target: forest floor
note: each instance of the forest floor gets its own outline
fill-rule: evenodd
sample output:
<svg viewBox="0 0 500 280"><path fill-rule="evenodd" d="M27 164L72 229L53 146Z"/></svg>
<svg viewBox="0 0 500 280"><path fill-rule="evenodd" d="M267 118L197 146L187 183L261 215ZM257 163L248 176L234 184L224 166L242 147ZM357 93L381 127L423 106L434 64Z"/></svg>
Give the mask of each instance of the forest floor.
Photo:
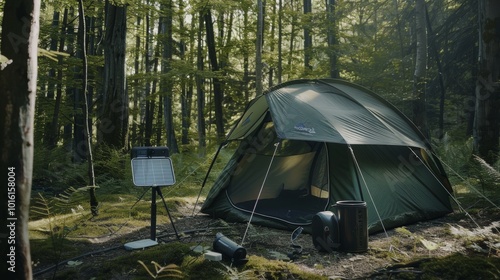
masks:
<svg viewBox="0 0 500 280"><path fill-rule="evenodd" d="M188 203L175 208L171 213L174 218L174 224L159 223L157 227L157 235L159 243L187 242L200 245L211 250L216 233L220 232L237 243L245 236L244 246L248 257L259 256L271 261L283 262L294 265L301 271L315 275L320 279L500 279L500 210L492 207L466 213L456 212L444 217L378 233L369 236L368 251L359 253L334 252L320 252L313 246L311 234L302 233L295 239L294 244L299 246L292 247L291 232L259 226L236 223L229 223L200 214L192 216L193 204ZM56 267L39 256L32 256L34 267L34 279L68 279L70 274L72 279L98 279L96 272L105 263L132 254L135 250L125 250L124 244L131 241L146 239L150 236L150 227L139 228L126 226L117 231L97 237L89 238L86 243L76 242L70 246L80 246L79 255L69 257ZM273 278L264 274L257 275L256 279L305 279L301 275L290 273ZM121 270L113 272L113 279L134 279L134 272ZM94 270L77 268L78 273L64 274L66 270L73 270L82 263ZM233 275L233 279L247 279L248 277ZM446 260L438 265L436 260ZM434 259L436 265L430 265ZM176 230L180 238L175 235Z"/></svg>

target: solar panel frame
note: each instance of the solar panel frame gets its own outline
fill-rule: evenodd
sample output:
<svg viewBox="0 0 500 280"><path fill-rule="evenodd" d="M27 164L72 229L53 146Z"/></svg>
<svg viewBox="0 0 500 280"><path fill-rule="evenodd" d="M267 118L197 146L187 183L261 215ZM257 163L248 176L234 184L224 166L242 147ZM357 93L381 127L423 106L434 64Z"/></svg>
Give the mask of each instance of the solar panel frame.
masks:
<svg viewBox="0 0 500 280"><path fill-rule="evenodd" d="M133 158L131 161L132 170L133 182L135 186L144 187L170 186L175 184L175 175L171 159L167 157L156 157L152 158L143 157L139 158Z"/></svg>

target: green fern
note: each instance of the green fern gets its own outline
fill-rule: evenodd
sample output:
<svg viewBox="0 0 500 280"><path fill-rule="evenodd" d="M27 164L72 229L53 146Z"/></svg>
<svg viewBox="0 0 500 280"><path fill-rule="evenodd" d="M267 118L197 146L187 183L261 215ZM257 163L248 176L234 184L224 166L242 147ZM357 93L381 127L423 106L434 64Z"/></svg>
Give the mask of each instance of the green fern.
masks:
<svg viewBox="0 0 500 280"><path fill-rule="evenodd" d="M51 216L53 206L52 206L50 201L44 197L41 193L38 193L38 195L34 200L30 208L31 213L30 214L31 219L41 219L50 218Z"/></svg>
<svg viewBox="0 0 500 280"><path fill-rule="evenodd" d="M494 168L494 167L489 164L483 159L480 157L476 155L473 155L474 160L480 164L486 174L492 178L493 180L498 181L500 180L500 172Z"/></svg>
<svg viewBox="0 0 500 280"><path fill-rule="evenodd" d="M161 266L161 265L154 261L150 261L152 262L154 268L154 272L151 271L146 265L143 261L138 260L138 261L153 279L164 278L170 277L173 278L178 278L180 279L184 277L184 275L182 271L180 271L178 266L174 264L169 264L165 266Z"/></svg>
<svg viewBox="0 0 500 280"><path fill-rule="evenodd" d="M66 189L62 192L55 196L54 199L55 201L59 202L58 205L63 207L68 206L71 202L71 197L78 193L87 192L92 188L99 188L96 186L87 186L78 188L70 187Z"/></svg>
<svg viewBox="0 0 500 280"><path fill-rule="evenodd" d="M498 191L498 187L500 180L500 172L497 170L483 159L477 155L473 155L474 161L478 164L477 169L477 175L483 189L483 192L488 191L493 192Z"/></svg>
<svg viewBox="0 0 500 280"><path fill-rule="evenodd" d="M51 250L46 253L52 255L56 268L54 271L55 276L59 262L62 258L63 253L64 249L64 245L65 239L72 229L66 227L65 223L60 224L56 223L54 212L54 208L55 200L51 200L46 198L39 192L38 195L34 200L31 207L31 214L32 218L36 214L39 219L47 221L48 229L48 235L50 236Z"/></svg>

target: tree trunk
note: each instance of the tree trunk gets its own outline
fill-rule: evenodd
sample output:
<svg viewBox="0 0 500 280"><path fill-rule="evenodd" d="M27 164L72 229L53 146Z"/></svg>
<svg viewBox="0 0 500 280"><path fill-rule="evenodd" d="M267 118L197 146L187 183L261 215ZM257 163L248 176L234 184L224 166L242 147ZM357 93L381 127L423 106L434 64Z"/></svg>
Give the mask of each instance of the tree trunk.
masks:
<svg viewBox="0 0 500 280"><path fill-rule="evenodd" d="M283 68L282 65L282 51L283 31L283 25L282 21L283 15L283 10L282 0L278 0L278 49L277 76L277 80L278 84L282 84L282 72Z"/></svg>
<svg viewBox="0 0 500 280"><path fill-rule="evenodd" d="M32 269L28 228L32 175L34 141L33 137L34 127L34 115L37 75L37 60L39 25L40 1L34 0L6 0L4 3L0 54L10 60L10 64L0 68L0 150L0 177L3 184L1 198L0 216L3 225L0 231L0 246L3 259L2 267L3 275L8 279L32 279Z"/></svg>
<svg viewBox="0 0 500 280"><path fill-rule="evenodd" d="M93 127L94 121L93 117L94 107L94 98L96 86L95 82L96 78L95 72L91 72L86 74L88 75L87 82L87 92L86 97L87 115L86 119L90 134L92 140L93 136ZM99 20L95 17L86 17L87 26L86 29L86 34L87 41L86 43L87 47L86 56L95 56L102 55L97 53L97 47L96 37L98 37L99 32L96 28L96 21ZM89 81L94 81L93 83L89 83Z"/></svg>
<svg viewBox="0 0 500 280"><path fill-rule="evenodd" d="M193 88L192 75L190 75L181 78L181 100L182 132L181 143L185 145L189 144L189 129L191 125L191 110L192 104ZM179 1L179 25L180 33L183 34L188 33L188 31L185 27L184 23L184 19L186 16L184 9L184 5L183 1ZM189 58L186 58L186 41L184 36L181 36L179 54L180 52L180 60L185 61ZM191 36L190 44L194 42L194 36ZM188 59L190 61L186 63L192 63L192 59Z"/></svg>
<svg viewBox="0 0 500 280"><path fill-rule="evenodd" d="M106 0L106 30L104 40L104 79L103 77L104 91L102 101L102 108L100 114L100 121L98 131L99 141L112 147L119 148L124 148L127 142L129 118L129 111L128 107L129 100L126 88L125 57L126 57L126 6L115 6Z"/></svg>
<svg viewBox="0 0 500 280"><path fill-rule="evenodd" d="M214 106L216 127L218 140L221 140L225 138L222 104L223 96L222 84L219 78L215 77L213 78L214 92ZM210 9L206 9L204 15L206 27L207 47L208 47L209 57L213 72L216 73L219 71L219 67L217 59L214 32L212 18Z"/></svg>
<svg viewBox="0 0 500 280"><path fill-rule="evenodd" d="M475 115L473 132L474 138L474 152L484 159L490 164L494 164L498 160L499 152L500 92L500 86L498 82L500 79L500 43L498 25L500 21L500 3L496 0L479 0L479 7L480 32L479 43L479 71L476 84L476 94Z"/></svg>
<svg viewBox="0 0 500 280"><path fill-rule="evenodd" d="M339 71L337 64L337 50L336 52L337 44L336 28L335 5L335 0L328 0L327 7L328 23L327 21L328 26L327 31L328 29L328 50L330 66L329 68L330 72L330 78L340 78Z"/></svg>
<svg viewBox="0 0 500 280"><path fill-rule="evenodd" d="M161 145L161 140L163 125L162 126L163 105L162 97L161 95L157 98L151 98L151 108L150 112L151 116L151 120L152 122L156 121L155 130L156 134L156 140L155 145ZM155 56L153 68L153 76L158 77L159 65L160 49L160 45L158 42L155 47ZM152 84L151 93L158 93L157 87L158 88L159 79L154 77ZM155 115L155 111L157 111L156 116L156 120L154 116ZM158 109L155 108L158 107Z"/></svg>
<svg viewBox="0 0 500 280"><path fill-rule="evenodd" d="M163 117L163 105L164 103L163 98L160 94L159 98L158 103L157 120L155 121L157 122L156 131L156 145L162 145L162 135L163 127L162 123Z"/></svg>
<svg viewBox="0 0 500 280"><path fill-rule="evenodd" d="M182 144L187 146L190 142L189 132L191 125L192 101L193 103L193 80L190 76L188 80L182 80L182 94L181 98L182 110Z"/></svg>
<svg viewBox="0 0 500 280"><path fill-rule="evenodd" d="M404 61L405 57L405 49L403 37L403 28L401 23L401 19L399 5L399 0L393 0L395 10L396 20L396 24L397 34L399 45L399 51L401 58L400 56L401 61ZM401 63L401 64L398 70L399 70L400 74L400 78L405 79L403 78L407 75L404 75L405 71L405 67L404 63Z"/></svg>
<svg viewBox="0 0 500 280"><path fill-rule="evenodd" d="M162 68L162 72L166 77L162 79L160 85L163 95L164 117L167 140L167 145L169 148L170 153L177 153L179 152L176 139L173 118L173 84L172 80L169 76L171 69L171 63L173 55L173 39L172 34L173 8L172 1L168 1L167 7L163 6L162 10L166 12L166 16L159 19L162 23L161 34L163 38Z"/></svg>
<svg viewBox="0 0 500 280"><path fill-rule="evenodd" d="M295 39L296 35L297 18L296 14L294 12L291 16L291 28L290 33L289 52L286 66L289 73L290 73L290 70L294 68L293 62L293 58ZM290 1L291 8L293 11L294 7L295 0L291 0L293 1ZM290 76L292 75L288 74L288 78L292 77Z"/></svg>
<svg viewBox="0 0 500 280"><path fill-rule="evenodd" d="M274 60L275 46L275 42L272 40L269 45L269 52L274 55L273 56L273 60L269 68L268 69L268 88L271 88L274 84L274 68L275 64ZM276 38L277 20L276 16L273 16L271 21L270 34L271 38ZM273 5L272 8L272 15L277 15L277 9L278 9L277 5Z"/></svg>
<svg viewBox="0 0 500 280"><path fill-rule="evenodd" d="M62 67L58 67L56 79L57 83L55 89L56 94L55 96L54 109L51 122L48 125L47 131L45 137L45 145L50 149L55 148L58 141L60 133L59 128L59 119L60 109L62 101L62 84L63 74ZM65 7L62 21L61 28L58 51L63 52L64 50L67 27L68 9ZM58 61L58 65L61 66L63 62L63 58L59 56Z"/></svg>
<svg viewBox="0 0 500 280"><path fill-rule="evenodd" d="M428 12L427 7L425 5L426 25L431 39L429 44L436 63L438 70L438 74L437 72L440 88L439 116L438 127L439 125L438 134L438 138L441 139L444 135L444 115L445 111L444 110L446 91L444 83L443 70L439 53L438 47L436 46L436 42Z"/></svg>
<svg viewBox="0 0 500 280"><path fill-rule="evenodd" d="M85 135L85 116L84 118L86 91L87 86L85 82L85 91L81 91L84 88L76 86L72 87L73 117L73 121L72 158L75 163L82 163L86 160L87 150ZM84 56L86 46L82 45L86 40L85 36L85 18L81 18L82 12L78 6L78 16L77 41L75 56L76 59L83 61L82 65L76 65L72 67L73 73L73 81L83 81L86 77L87 73L83 73L86 71L81 67L86 67L86 64Z"/></svg>
<svg viewBox="0 0 500 280"><path fill-rule="evenodd" d="M152 86L151 82L147 81L145 88L145 113L144 120L145 124L144 133L144 142L146 146L151 146L151 141L153 128L154 110L155 103L154 100L149 100L152 93ZM145 54L145 71L148 76L153 70L154 61L153 60L153 46L152 37L154 30L150 17L150 11L148 11L146 15ZM149 1L147 1L147 5L149 5Z"/></svg>
<svg viewBox="0 0 500 280"><path fill-rule="evenodd" d="M201 157L205 156L206 152L206 133L205 116L204 112L205 106L204 80L201 73L203 72L204 68L203 54L202 49L203 51L202 28L204 19L202 11L199 14L199 25L197 35L197 71L196 78L197 100L198 139L198 155Z"/></svg>
<svg viewBox="0 0 500 280"><path fill-rule="evenodd" d="M64 120L63 137L63 145L66 150L73 152L73 135L73 112L68 112L70 113L66 113L63 119ZM75 28L74 24L68 24L66 32L67 36L67 40L66 52L72 55L75 51ZM61 85L64 89L65 94L64 99L64 103L65 107L71 108L73 106L74 98L73 99L74 91L74 84L70 84L65 86ZM68 8L68 19L74 19L75 15L73 7ZM64 72L62 76L63 79L68 76Z"/></svg>
<svg viewBox="0 0 500 280"><path fill-rule="evenodd" d="M96 186L92 148L92 136L91 132L89 111L90 103L88 99L88 66L86 48L87 48L86 37L86 27L83 0L79 0L79 40L82 56L82 94L84 98L83 107L83 117L84 121L83 123L84 143L83 143L86 154L85 156L87 161L88 182L89 190L91 215L96 216L99 214L98 207L98 202L96 194Z"/></svg>
<svg viewBox="0 0 500 280"><path fill-rule="evenodd" d="M245 100L244 98L245 103L249 101L250 99L249 84L251 80L250 76L249 65L249 59L250 53L247 48L245 48L241 51L243 51L243 76L242 91L244 94ZM246 31L249 24L249 13L248 8L245 8L243 12L243 24L244 28L243 33L243 40L245 43L248 42L248 32Z"/></svg>
<svg viewBox="0 0 500 280"><path fill-rule="evenodd" d="M262 95L263 90L263 84L262 61L263 27L263 5L262 0L257 0L258 5L257 3L258 15L257 21L256 44L256 84L256 96Z"/></svg>
<svg viewBox="0 0 500 280"><path fill-rule="evenodd" d="M311 69L312 71L312 67L310 63L311 59L312 46L311 25L312 25L311 20L312 5L311 0L305 0L303 1L304 17L305 18L304 25L304 61L305 71L306 75Z"/></svg>
<svg viewBox="0 0 500 280"><path fill-rule="evenodd" d="M413 121L426 137L428 136L427 129L426 107L425 88L426 84L425 80L426 76L427 60L427 41L425 21L425 0L415 0L416 40L416 55L413 88Z"/></svg>
<svg viewBox="0 0 500 280"><path fill-rule="evenodd" d="M143 146L143 121L142 123L143 109L142 102L144 97L142 88L139 83L139 78L137 77L134 81L134 87L133 110L133 114L132 119L134 120L132 123L132 129L131 146ZM134 72L137 76L141 74L140 63L140 55L141 39L142 37L138 31L135 37L134 65ZM136 16L136 27L139 31L141 27L141 16Z"/></svg>
<svg viewBox="0 0 500 280"><path fill-rule="evenodd" d="M47 118L44 128L44 146L51 149L55 146L53 143L54 141L52 140L55 134L55 131L53 131L52 123L53 119ZM53 101L55 96L56 78L56 68L51 68L48 74L49 78L47 90L47 99L51 104ZM51 27L56 30L59 28L60 16L60 12L54 10L53 16L52 23ZM57 36L53 36L50 41L50 51L56 51L58 43ZM63 34L59 35L62 36Z"/></svg>

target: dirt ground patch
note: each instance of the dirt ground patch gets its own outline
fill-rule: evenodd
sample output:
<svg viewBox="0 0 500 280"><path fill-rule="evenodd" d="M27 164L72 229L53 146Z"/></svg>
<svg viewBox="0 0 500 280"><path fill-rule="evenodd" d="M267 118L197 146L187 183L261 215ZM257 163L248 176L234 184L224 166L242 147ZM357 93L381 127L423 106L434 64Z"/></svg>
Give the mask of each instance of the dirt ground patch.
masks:
<svg viewBox="0 0 500 280"><path fill-rule="evenodd" d="M493 208L477 211L470 217L463 213L456 213L437 219L410 225L375 234L369 236L368 250L362 253L330 252L320 252L313 246L311 234L301 233L294 242L296 246L292 247L291 232L287 231L240 223L230 223L201 214L192 216L192 205L185 205L173 212L175 230L171 224L157 225L159 243L180 242L188 242L211 248L217 232L220 232L237 243L241 242L243 236L247 237L243 245L249 256L260 256L270 260L279 260L292 263L307 271L323 276L327 279L390 279L392 275L415 267L415 262L458 254L480 256L486 258L500 259L500 210ZM124 229L116 233L92 239L90 244L81 249L87 253L73 257L71 261L79 260L96 263L97 268L102 261L112 259L130 252L124 249L124 243L136 240L149 238L151 230L147 227L139 229ZM40 264L34 267L35 279L51 279L54 269L53 264ZM68 267L67 259L56 269L63 270ZM495 275L500 277L500 271ZM176 230L179 238L175 235Z"/></svg>
<svg viewBox="0 0 500 280"><path fill-rule="evenodd" d="M368 277L376 272L380 274L385 269L416 260L448 256L455 253L481 255L485 257L500 257L500 216L498 209L479 211L473 218L461 213L456 213L437 219L418 223L369 236L368 251L361 253L349 253L336 251L330 252L319 252L313 245L312 236L306 233L299 235L293 244L301 246L301 254L294 254L298 248L292 246L291 237L291 232L253 225L249 226L244 245L249 255L258 255L270 259L278 259L295 263L305 270L334 279L352 279ZM177 222L178 227L197 228L206 227L211 230L205 232L200 241L206 244L212 244L216 232L221 232L239 244L247 229L247 224L228 224L221 220L214 220L206 216L197 216L193 218L186 218Z"/></svg>

